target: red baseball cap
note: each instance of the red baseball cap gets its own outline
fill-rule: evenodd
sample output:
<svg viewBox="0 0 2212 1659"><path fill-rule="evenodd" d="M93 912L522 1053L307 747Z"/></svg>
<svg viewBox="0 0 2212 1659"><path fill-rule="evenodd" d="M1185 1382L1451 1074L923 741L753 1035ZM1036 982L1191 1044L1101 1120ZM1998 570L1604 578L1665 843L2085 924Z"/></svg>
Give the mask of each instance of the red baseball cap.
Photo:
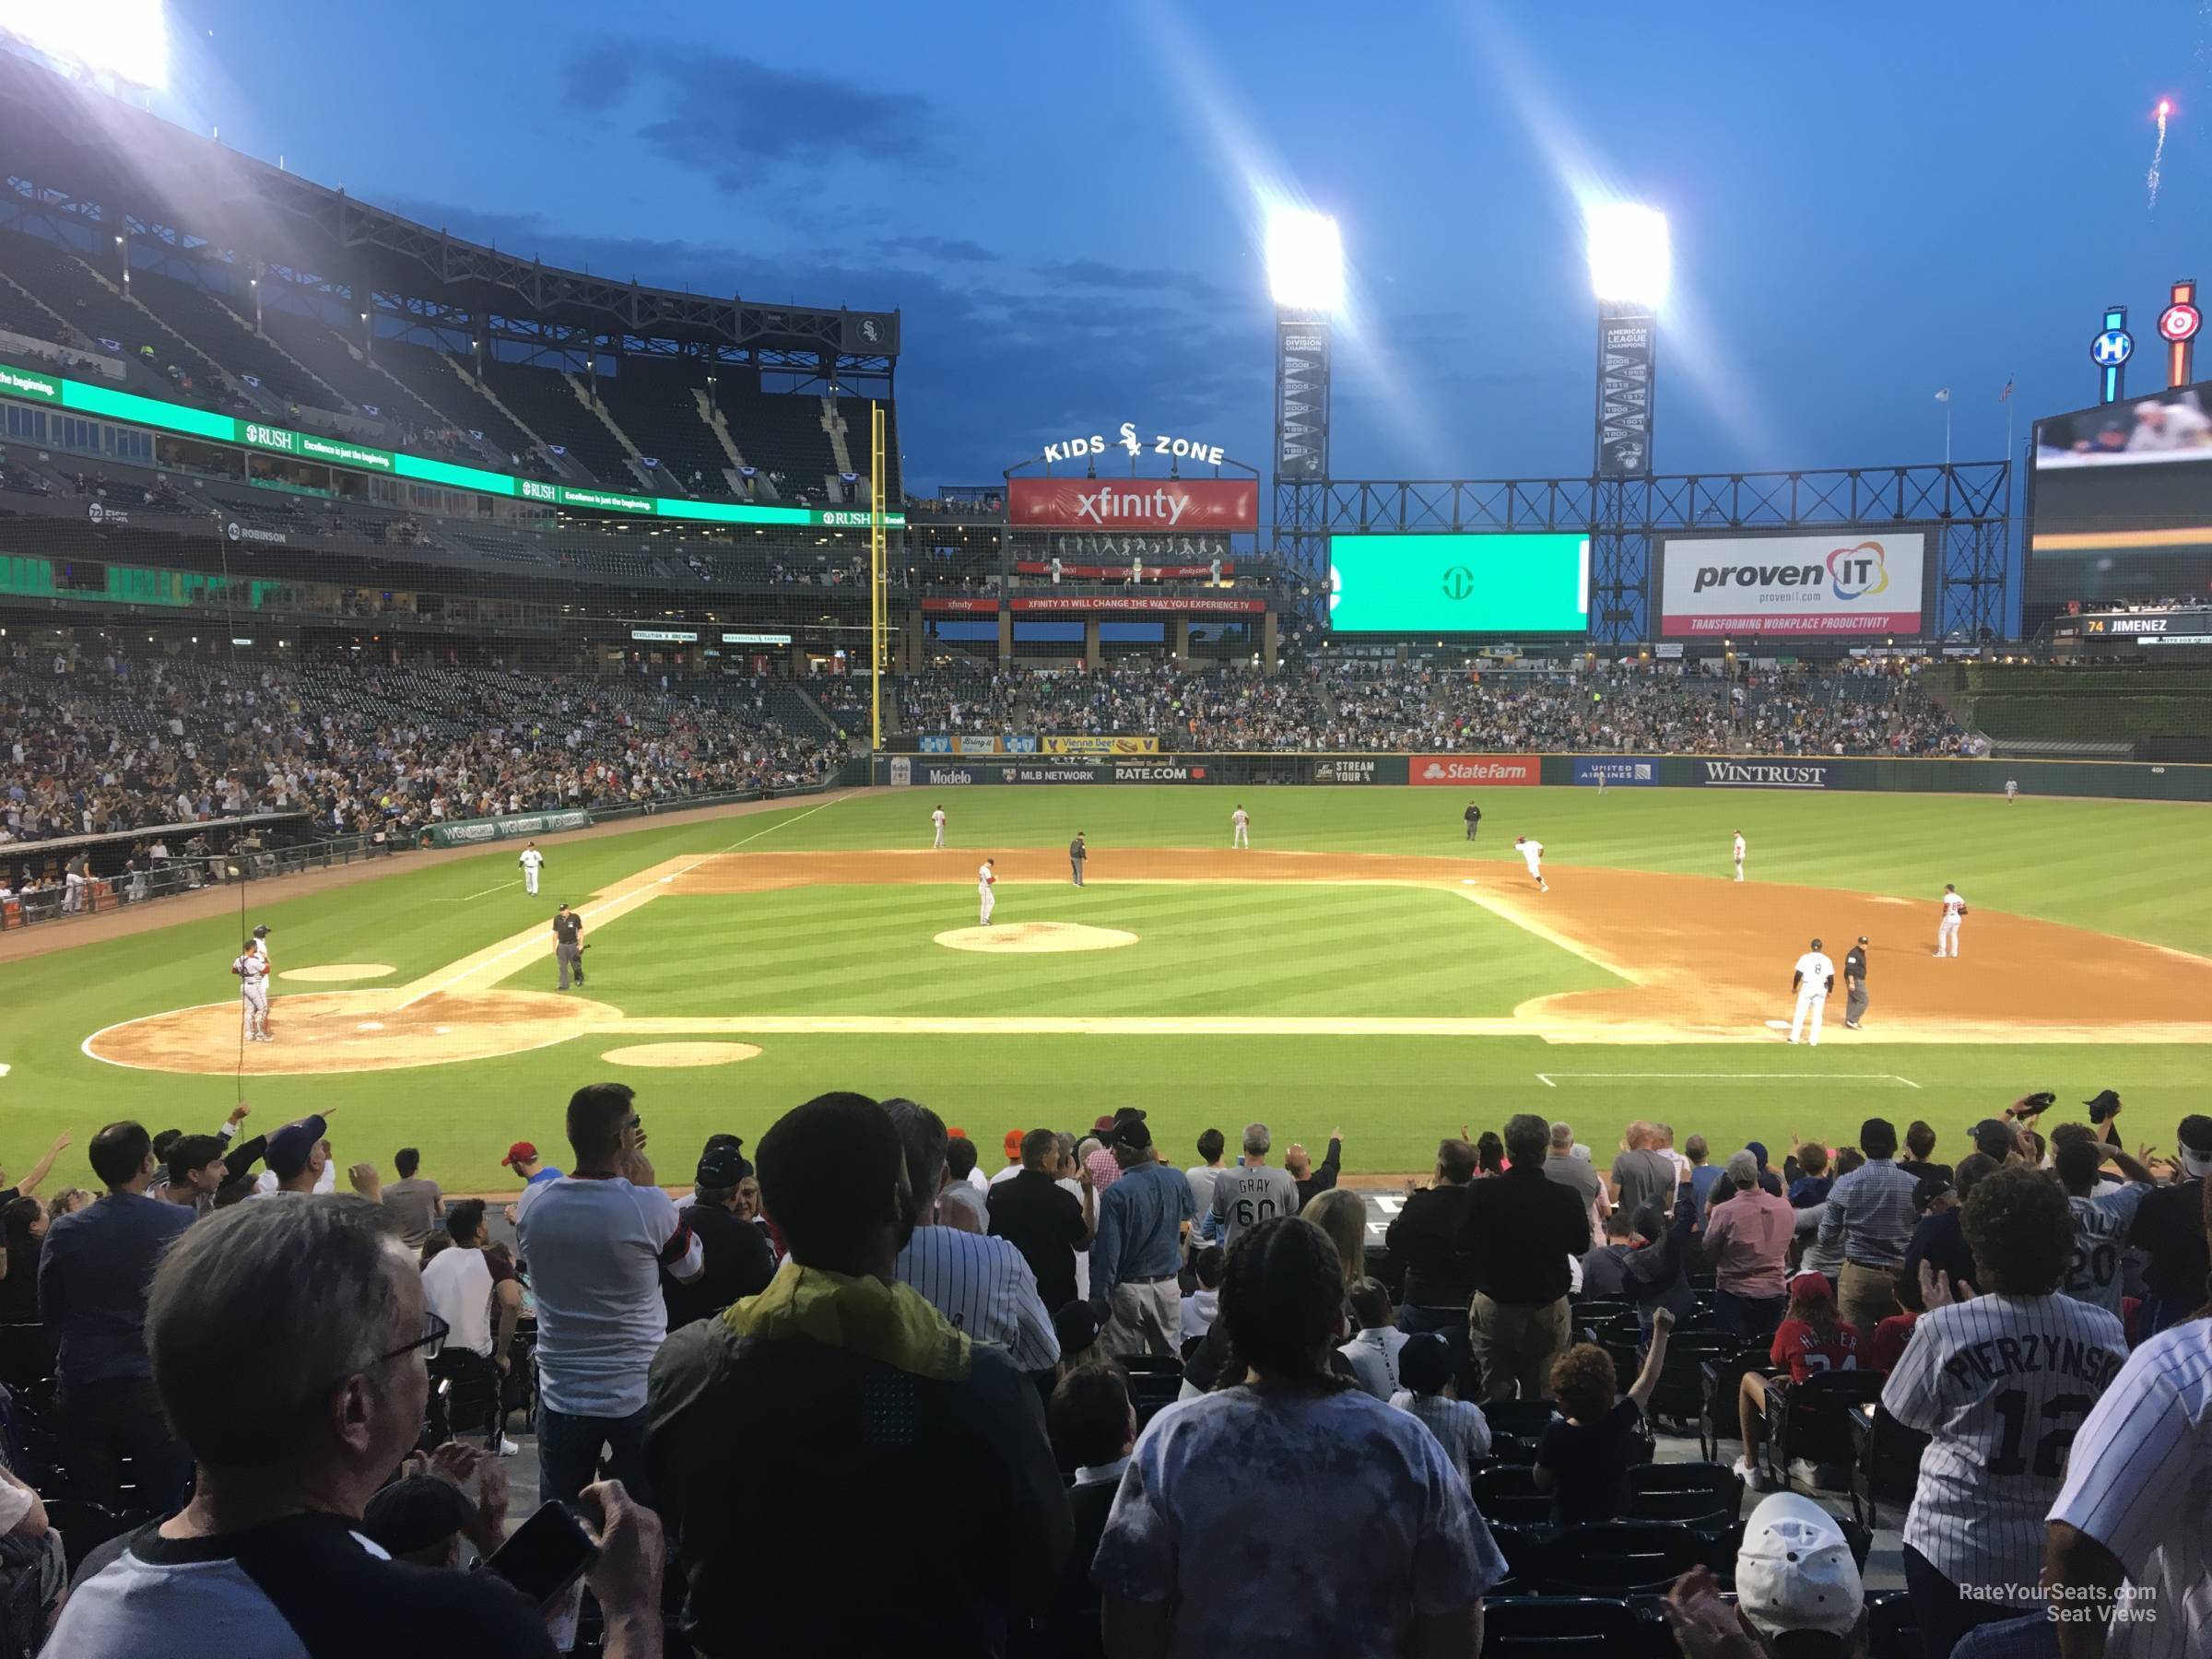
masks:
<svg viewBox="0 0 2212 1659"><path fill-rule="evenodd" d="M1788 1288L1791 1298L1809 1301L1831 1300L1832 1288L1826 1276L1818 1271L1806 1271L1798 1274L1789 1281Z"/></svg>
<svg viewBox="0 0 2212 1659"><path fill-rule="evenodd" d="M512 1167L524 1161L535 1161L538 1156L535 1144L525 1141L517 1141L512 1145L500 1161L503 1167Z"/></svg>
<svg viewBox="0 0 2212 1659"><path fill-rule="evenodd" d="M1097 1118L1093 1124L1093 1132L1102 1135L1113 1128L1116 1121L1112 1114L1105 1114Z"/></svg>
<svg viewBox="0 0 2212 1659"><path fill-rule="evenodd" d="M1026 1132L1018 1129L1006 1130L1004 1139L1005 1155L1009 1159L1017 1158L1020 1155L1022 1144L1026 1136Z"/></svg>
<svg viewBox="0 0 2212 1659"><path fill-rule="evenodd" d="M947 1133L948 1138L965 1139L969 1138L965 1130L958 1125L948 1126Z"/></svg>

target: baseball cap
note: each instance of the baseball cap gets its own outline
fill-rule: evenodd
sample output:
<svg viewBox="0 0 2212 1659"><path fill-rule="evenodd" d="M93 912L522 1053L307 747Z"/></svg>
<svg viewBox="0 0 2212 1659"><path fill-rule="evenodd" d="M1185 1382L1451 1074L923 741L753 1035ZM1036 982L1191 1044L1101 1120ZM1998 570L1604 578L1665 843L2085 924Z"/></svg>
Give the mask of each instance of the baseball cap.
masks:
<svg viewBox="0 0 2212 1659"><path fill-rule="evenodd" d="M1152 1135L1140 1113L1121 1118L1111 1126L1105 1139L1110 1147L1119 1147L1133 1151L1143 1151L1153 1145Z"/></svg>
<svg viewBox="0 0 2212 1659"><path fill-rule="evenodd" d="M1836 1519L1814 1501L1797 1493L1776 1493L1762 1499L1747 1524L1735 1571L1738 1607L1755 1629L1770 1638L1806 1630L1846 1637L1857 1627L1864 1603L1864 1583L1849 1546Z"/></svg>
<svg viewBox="0 0 2212 1659"><path fill-rule="evenodd" d="M1975 1124L1971 1133L1977 1150L2001 1162L2009 1156L2015 1147L2016 1131L2013 1125L2001 1119L1987 1118Z"/></svg>
<svg viewBox="0 0 2212 1659"><path fill-rule="evenodd" d="M969 1139L967 1133L963 1127L956 1124L948 1126L947 1131L948 1139Z"/></svg>
<svg viewBox="0 0 2212 1659"><path fill-rule="evenodd" d="M722 1145L709 1147L702 1153L696 1169L695 1181L699 1186L719 1188L734 1187L753 1171L753 1166L737 1146Z"/></svg>
<svg viewBox="0 0 2212 1659"><path fill-rule="evenodd" d="M2192 1114L2183 1118L2178 1126L2179 1155L2186 1172L2192 1176L2212 1176L2212 1118L2202 1114Z"/></svg>
<svg viewBox="0 0 2212 1659"><path fill-rule="evenodd" d="M282 1127L269 1137L265 1160L267 1167L280 1181L295 1177L307 1167L314 1148L324 1138L326 1121L319 1115L311 1115Z"/></svg>
<svg viewBox="0 0 2212 1659"><path fill-rule="evenodd" d="M461 1531L474 1516L476 1506L458 1486L440 1477L426 1474L410 1476L388 1484L371 1498L363 1512L361 1531L390 1555L397 1556L430 1548Z"/></svg>
<svg viewBox="0 0 2212 1659"><path fill-rule="evenodd" d="M1108 1134L1114 1126L1117 1118L1112 1114L1105 1114L1095 1119L1092 1127L1092 1133L1102 1135Z"/></svg>
<svg viewBox="0 0 2212 1659"><path fill-rule="evenodd" d="M1744 1149L1752 1153L1762 1171L1769 1167L1769 1152L1767 1147L1762 1143L1754 1140L1746 1142Z"/></svg>
<svg viewBox="0 0 2212 1659"><path fill-rule="evenodd" d="M2121 1104L2121 1098L2117 1091L2108 1088L2101 1091L2092 1099L2083 1102L2086 1106L2103 1109L2108 1112Z"/></svg>
<svg viewBox="0 0 2212 1659"><path fill-rule="evenodd" d="M1006 1132L1003 1144L1005 1156L1010 1159L1019 1158L1021 1151L1022 1144L1026 1136L1026 1132L1018 1129L1011 1129Z"/></svg>
<svg viewBox="0 0 2212 1659"><path fill-rule="evenodd" d="M500 1162L503 1167L512 1168L524 1161L535 1161L539 1154L534 1144L525 1140L512 1143Z"/></svg>
<svg viewBox="0 0 2212 1659"><path fill-rule="evenodd" d="M255 937L266 937L273 930L265 924L255 925L252 935Z"/></svg>
<svg viewBox="0 0 2212 1659"><path fill-rule="evenodd" d="M1869 935L1857 935L1856 943L1863 945L1870 943Z"/></svg>
<svg viewBox="0 0 2212 1659"><path fill-rule="evenodd" d="M1825 1275L1818 1271L1807 1271L1797 1274L1788 1282L1788 1293L1792 1299L1809 1300L1822 1300L1832 1299L1832 1287Z"/></svg>
<svg viewBox="0 0 2212 1659"><path fill-rule="evenodd" d="M1095 1345L1100 1324L1087 1302L1078 1300L1065 1305L1053 1314L1053 1324L1063 1355L1079 1354Z"/></svg>

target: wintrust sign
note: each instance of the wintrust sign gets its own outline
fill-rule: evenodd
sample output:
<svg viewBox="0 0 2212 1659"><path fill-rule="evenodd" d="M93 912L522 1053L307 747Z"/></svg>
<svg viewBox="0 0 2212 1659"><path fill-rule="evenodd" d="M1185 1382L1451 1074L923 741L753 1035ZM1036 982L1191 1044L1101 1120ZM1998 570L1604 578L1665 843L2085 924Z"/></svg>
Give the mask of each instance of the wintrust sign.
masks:
<svg viewBox="0 0 2212 1659"><path fill-rule="evenodd" d="M1194 480L1015 478L1008 483L1008 524L1020 527L1089 530L1253 530L1257 524L1258 488L1256 479L1198 479Z"/></svg>
<svg viewBox="0 0 2212 1659"><path fill-rule="evenodd" d="M1752 762L1711 759L1702 761L1699 782L1707 786L1746 788L1817 790L1827 788L1834 767L1820 763Z"/></svg>

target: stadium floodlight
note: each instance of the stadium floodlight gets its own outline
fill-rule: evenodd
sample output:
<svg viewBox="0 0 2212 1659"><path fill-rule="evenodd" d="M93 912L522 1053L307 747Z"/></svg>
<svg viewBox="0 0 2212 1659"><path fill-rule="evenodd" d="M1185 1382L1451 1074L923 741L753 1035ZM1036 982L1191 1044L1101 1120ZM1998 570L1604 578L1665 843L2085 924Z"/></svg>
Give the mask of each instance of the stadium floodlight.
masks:
<svg viewBox="0 0 2212 1659"><path fill-rule="evenodd" d="M73 0L59 6L49 0L0 0L0 33L11 34L54 60L142 88L159 89L167 87L169 47L163 0Z"/></svg>
<svg viewBox="0 0 2212 1659"><path fill-rule="evenodd" d="M1622 202L1592 203L1585 210L1590 267L1596 297L1603 302L1657 312L1665 300L1671 274L1671 255L1667 219L1659 211L1640 204Z"/></svg>
<svg viewBox="0 0 2212 1659"><path fill-rule="evenodd" d="M1341 308L1344 289L1343 254L1338 227L1334 218L1308 209L1278 207L1270 214L1265 228L1265 253L1272 297L1279 308L1332 314Z"/></svg>

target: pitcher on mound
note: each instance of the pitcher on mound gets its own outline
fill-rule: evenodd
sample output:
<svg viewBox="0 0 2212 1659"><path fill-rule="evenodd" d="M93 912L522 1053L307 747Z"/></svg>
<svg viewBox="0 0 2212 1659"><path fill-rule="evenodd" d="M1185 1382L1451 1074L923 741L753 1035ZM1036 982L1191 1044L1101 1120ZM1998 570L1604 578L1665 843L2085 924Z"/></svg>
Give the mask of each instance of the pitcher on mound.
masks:
<svg viewBox="0 0 2212 1659"><path fill-rule="evenodd" d="M994 860L986 859L979 868L980 925L986 926L991 924L994 904Z"/></svg>

